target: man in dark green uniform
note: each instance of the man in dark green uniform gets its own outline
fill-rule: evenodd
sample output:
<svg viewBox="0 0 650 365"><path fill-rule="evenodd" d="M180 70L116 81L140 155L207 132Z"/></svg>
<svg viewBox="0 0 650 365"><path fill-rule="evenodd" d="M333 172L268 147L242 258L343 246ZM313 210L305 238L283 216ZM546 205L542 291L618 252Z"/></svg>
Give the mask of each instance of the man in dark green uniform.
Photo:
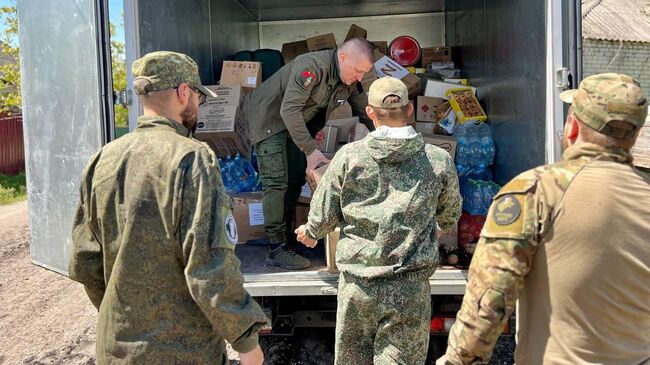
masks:
<svg viewBox="0 0 650 365"><path fill-rule="evenodd" d="M263 355L258 344L258 330L267 322L264 313L243 287L243 280L233 248L237 240L236 227L222 183L216 157L208 146L189 136L196 123L199 104L207 97L215 94L201 85L196 64L187 55L171 52L152 52L133 63L134 85L145 111L133 132L104 146L89 162L83 174L80 191L80 201L72 232L73 250L69 265L70 278L83 284L91 301L98 309L96 353L98 364L227 364L224 338L240 353L241 364L263 364Z"/></svg>
<svg viewBox="0 0 650 365"><path fill-rule="evenodd" d="M296 253L286 246L288 239L293 238L292 222L296 203L305 182L305 173L328 161L317 148L312 138L324 125L331 111L349 101L354 114L373 131L372 123L365 113L367 97L361 88L360 80L373 66L374 58L372 45L364 39L353 39L343 44L337 51L320 51L302 55L286 65L252 92L243 103L244 116L250 125L251 139L257 152L259 169L264 187L263 198L263 210L265 222L265 229L270 241L267 263L289 269L303 269L309 267L310 261Z"/></svg>

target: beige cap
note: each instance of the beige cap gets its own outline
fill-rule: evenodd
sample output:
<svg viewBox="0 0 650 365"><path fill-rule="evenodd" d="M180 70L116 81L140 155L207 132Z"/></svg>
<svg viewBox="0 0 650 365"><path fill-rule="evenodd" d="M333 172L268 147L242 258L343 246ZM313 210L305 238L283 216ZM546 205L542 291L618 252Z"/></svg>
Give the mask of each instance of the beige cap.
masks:
<svg viewBox="0 0 650 365"><path fill-rule="evenodd" d="M408 105L409 101L408 96L408 91L406 85L400 80L393 77L387 76L378 79L371 84L368 95L368 104L371 106L385 109L398 108ZM399 102L387 103L383 101L389 96L395 96L399 97Z"/></svg>
<svg viewBox="0 0 650 365"><path fill-rule="evenodd" d="M591 128L604 134L617 138L625 139L634 135L639 128L643 127L648 113L648 101L640 86L638 81L626 75L613 73L603 73L587 77L581 82L579 88L562 92L559 97L563 101L572 105L573 113L584 123ZM609 123L614 120L628 122L633 126L634 130L628 130L612 127Z"/></svg>

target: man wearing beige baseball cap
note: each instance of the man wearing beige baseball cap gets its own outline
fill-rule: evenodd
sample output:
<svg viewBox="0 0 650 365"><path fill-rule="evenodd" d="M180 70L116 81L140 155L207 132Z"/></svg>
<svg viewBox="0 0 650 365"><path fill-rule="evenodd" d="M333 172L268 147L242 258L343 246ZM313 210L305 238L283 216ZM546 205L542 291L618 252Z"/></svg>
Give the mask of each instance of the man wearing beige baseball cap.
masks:
<svg viewBox="0 0 650 365"><path fill-rule="evenodd" d="M487 363L498 337L517 302L517 344L515 359L516 364L648 364L650 360L650 183L650 177L633 167L630 151L647 116L648 102L637 81L626 75L607 73L586 77L577 89L561 93L561 99L571 104L564 130L563 142L564 152L562 161L525 172L507 184L495 197L489 212L469 270L469 280L461 309L451 330L446 354L437 364L462 364Z"/></svg>
<svg viewBox="0 0 650 365"><path fill-rule="evenodd" d="M83 284L91 301L98 310L96 356L98 364L126 363L135 364L227 364L225 338L240 354L241 364L262 365L263 354L258 343L258 332L266 322L265 314L244 288L234 248L237 241L236 227L223 186L216 157L207 145L192 138L191 131L196 123L198 106L203 98L215 95L201 84L195 62L184 54L160 51L147 54L133 63L134 84L145 111L134 131L104 146L88 163L81 182L80 201L72 233L73 248L69 266L70 278Z"/></svg>
<svg viewBox="0 0 650 365"><path fill-rule="evenodd" d="M367 113L377 129L362 140L345 145L334 157L313 195L307 223L296 230L297 237L305 246L314 247L316 241L339 226L341 231L336 254L336 263L340 271L335 346L335 364L423 364L427 354L431 309L431 292L429 278L438 266L437 224L444 230L452 228L461 214L461 202L456 171L452 158L447 152L435 146L425 144L422 136L406 123L413 110L405 84L397 78L384 77L374 82L369 89Z"/></svg>

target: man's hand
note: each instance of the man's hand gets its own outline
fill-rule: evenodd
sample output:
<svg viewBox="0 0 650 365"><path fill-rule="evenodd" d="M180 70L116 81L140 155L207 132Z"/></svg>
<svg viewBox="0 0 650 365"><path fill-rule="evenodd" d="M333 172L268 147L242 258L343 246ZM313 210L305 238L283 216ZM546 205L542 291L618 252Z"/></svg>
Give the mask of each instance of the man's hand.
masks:
<svg viewBox="0 0 650 365"><path fill-rule="evenodd" d="M264 355L259 345L259 343L253 350L247 353L239 353L240 361L240 365L262 365L264 361Z"/></svg>
<svg viewBox="0 0 650 365"><path fill-rule="evenodd" d="M308 174L312 171L319 167L319 165L323 164L327 164L331 161L325 157L320 150L316 149L311 153L311 154L307 156L307 163L306 174Z"/></svg>
<svg viewBox="0 0 650 365"><path fill-rule="evenodd" d="M306 246L312 248L313 248L317 245L317 240L311 238L307 233L305 227L305 225L302 225L296 229L295 232L297 235L297 240L302 243Z"/></svg>

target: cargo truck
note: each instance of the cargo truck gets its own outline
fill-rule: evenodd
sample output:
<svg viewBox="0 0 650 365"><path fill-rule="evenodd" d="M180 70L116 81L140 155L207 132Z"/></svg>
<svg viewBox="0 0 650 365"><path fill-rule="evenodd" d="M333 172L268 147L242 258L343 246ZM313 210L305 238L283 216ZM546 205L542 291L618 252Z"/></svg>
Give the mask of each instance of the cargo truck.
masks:
<svg viewBox="0 0 650 365"><path fill-rule="evenodd" d="M580 0L184 0L124 0L124 11L127 64L150 51L171 50L186 53L198 62L203 84L217 83L224 58L238 51L265 48L281 49L283 43L332 32L340 43L353 23L367 30L369 40L388 41L400 35L412 35L424 46L451 46L457 62L474 87L488 117L496 147L494 174L496 182L502 184L526 169L558 160L565 109L557 97L559 92L576 84L581 76L580 41ZM65 275L71 248L70 230L78 197L80 175L89 157L103 145L115 138L113 107L116 101L112 86L107 0L18 0L25 145L32 261L36 264ZM246 288L264 307L272 321L266 332L272 334L291 334L296 327L333 327L335 318L338 275L326 270L322 251L312 252L313 267L308 270L287 272L263 265L264 246L241 245L237 250L242 262ZM466 271L441 267L430 280L433 305L431 333L445 333L453 321L466 286ZM128 88L121 94L129 106L129 128L133 129L141 109L132 89L133 78L128 66Z"/></svg>

